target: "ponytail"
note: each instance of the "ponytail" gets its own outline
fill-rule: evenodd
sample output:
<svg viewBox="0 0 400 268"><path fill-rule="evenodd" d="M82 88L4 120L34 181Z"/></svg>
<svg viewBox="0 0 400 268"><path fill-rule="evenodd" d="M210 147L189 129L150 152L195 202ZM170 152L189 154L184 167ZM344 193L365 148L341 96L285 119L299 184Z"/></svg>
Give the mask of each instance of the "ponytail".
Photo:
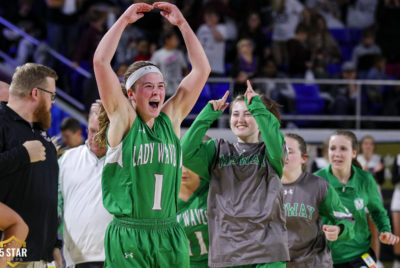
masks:
<svg viewBox="0 0 400 268"><path fill-rule="evenodd" d="M108 127L110 123L110 121L107 114L105 109L102 103L98 103L100 104L99 114L98 112L99 130L97 134L96 134L94 138L95 142L102 146L107 146L107 139L106 135ZM125 87L123 83L121 83L121 88L124 95L128 98L127 93Z"/></svg>

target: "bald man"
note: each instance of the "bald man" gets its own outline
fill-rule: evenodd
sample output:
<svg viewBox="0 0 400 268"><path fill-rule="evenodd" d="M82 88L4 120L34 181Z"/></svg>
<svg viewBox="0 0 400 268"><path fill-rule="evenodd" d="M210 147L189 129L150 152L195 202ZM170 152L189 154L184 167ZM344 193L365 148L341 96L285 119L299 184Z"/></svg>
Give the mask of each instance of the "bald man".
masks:
<svg viewBox="0 0 400 268"><path fill-rule="evenodd" d="M3 102L8 102L9 92L9 84L2 81L0 81L0 101Z"/></svg>

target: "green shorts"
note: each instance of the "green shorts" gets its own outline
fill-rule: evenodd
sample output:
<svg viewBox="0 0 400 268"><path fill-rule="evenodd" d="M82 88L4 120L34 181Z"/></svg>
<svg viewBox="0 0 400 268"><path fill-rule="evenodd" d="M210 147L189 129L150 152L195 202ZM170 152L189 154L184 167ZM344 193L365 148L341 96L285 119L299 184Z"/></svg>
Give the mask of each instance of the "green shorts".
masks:
<svg viewBox="0 0 400 268"><path fill-rule="evenodd" d="M208 263L208 259L207 259L203 261L190 261L190 267L193 268L209 268Z"/></svg>
<svg viewBox="0 0 400 268"><path fill-rule="evenodd" d="M180 267L189 268L189 248L185 232L179 223L177 222L176 217L172 217L164 219L143 219L121 218L114 218L107 228L105 238L105 250L106 258L104 268L128 267Z"/></svg>
<svg viewBox="0 0 400 268"><path fill-rule="evenodd" d="M272 262L274 263L257 264L246 265L240 266L233 266L236 268L240 267L241 268L286 268L286 262Z"/></svg>

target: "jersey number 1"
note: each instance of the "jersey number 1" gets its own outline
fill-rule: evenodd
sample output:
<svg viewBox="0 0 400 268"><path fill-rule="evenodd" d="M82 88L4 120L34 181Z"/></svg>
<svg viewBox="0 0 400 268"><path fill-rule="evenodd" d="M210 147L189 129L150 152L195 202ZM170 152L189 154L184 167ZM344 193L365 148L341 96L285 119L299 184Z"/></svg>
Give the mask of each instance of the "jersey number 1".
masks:
<svg viewBox="0 0 400 268"><path fill-rule="evenodd" d="M194 232L198 241L200 248L200 255L208 254L207 247L204 241L203 236L201 231L198 231ZM189 255L192 256L193 256L193 254L191 248L190 242L188 239L189 243Z"/></svg>
<svg viewBox="0 0 400 268"><path fill-rule="evenodd" d="M163 174L154 174L155 178L155 186L154 197L154 201L152 210L161 210L161 200L162 190L163 178Z"/></svg>

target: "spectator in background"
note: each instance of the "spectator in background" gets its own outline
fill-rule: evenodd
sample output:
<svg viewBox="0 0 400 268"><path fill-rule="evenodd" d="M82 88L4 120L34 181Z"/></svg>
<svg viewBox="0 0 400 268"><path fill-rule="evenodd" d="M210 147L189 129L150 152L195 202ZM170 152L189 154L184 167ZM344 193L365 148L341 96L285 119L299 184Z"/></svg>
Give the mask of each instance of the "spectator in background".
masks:
<svg viewBox="0 0 400 268"><path fill-rule="evenodd" d="M387 58L390 63L400 63L400 53L398 48L400 47L400 2L395 0L380 0L378 4L376 11L377 37L377 43L382 50L382 54Z"/></svg>
<svg viewBox="0 0 400 268"><path fill-rule="evenodd" d="M69 58L73 56L73 51L79 39L79 10L83 0L46 0L47 8L47 41L50 47ZM55 65L52 58L49 57L46 63L51 66Z"/></svg>
<svg viewBox="0 0 400 268"><path fill-rule="evenodd" d="M145 35L141 28L134 24L130 24L126 29L126 32L121 36L121 40L119 44L118 44L116 56L116 65L119 66L128 62L132 62L133 60L136 56L138 52L137 49L137 41L141 39L145 38Z"/></svg>
<svg viewBox="0 0 400 268"><path fill-rule="evenodd" d="M273 12L273 33L272 38L273 42L272 49L273 55L278 65L279 66L283 64L287 63L286 46L286 42L291 39L295 37L295 31L299 23L302 19L302 15L308 17L308 14L301 3L297 0L273 0L271 4Z"/></svg>
<svg viewBox="0 0 400 268"><path fill-rule="evenodd" d="M69 148L73 148L83 144L84 143L84 139L82 135L82 130L80 122L76 119L71 117L68 117L64 118L60 125L61 136L62 140L62 147Z"/></svg>
<svg viewBox="0 0 400 268"><path fill-rule="evenodd" d="M55 82L57 75L54 70L40 64L28 63L18 67L13 75L10 88L9 104L0 103L0 165L1 175L0 200L13 209L24 219L30 230L26 243L28 253L21 266L30 265L37 267L47 267L46 263L53 260L53 255L60 257L57 240L57 199L58 167L56 150L46 130L51 126L51 107L55 100L56 92Z"/></svg>
<svg viewBox="0 0 400 268"><path fill-rule="evenodd" d="M377 184L379 193L382 196L380 185L382 185L384 181L384 164L383 159L379 154L374 154L375 148L375 142L372 136L364 136L360 142L360 154L357 155L357 160L360 164L363 170L370 172L373 176ZM374 223L371 219L370 214L368 214L368 223L371 233L371 247L374 251L376 255L378 263L380 263L380 251L381 247L380 245L378 229Z"/></svg>
<svg viewBox="0 0 400 268"><path fill-rule="evenodd" d="M8 102L9 94L9 84L2 81L0 81L0 102Z"/></svg>
<svg viewBox="0 0 400 268"><path fill-rule="evenodd" d="M178 87L180 82L184 75L188 74L188 65L186 61L185 57L182 51L178 49L179 41L178 34L172 30L165 33L163 37L164 44L163 47L156 51L152 56L151 61L159 66L161 71L164 75L164 80L166 84L166 100L173 95Z"/></svg>
<svg viewBox="0 0 400 268"><path fill-rule="evenodd" d="M4 204L0 202L0 229L3 233L3 238L2 245L3 253L7 252L7 250L13 250L14 253L17 248L19 248L22 246L28 234L29 229L27 225L21 217L13 210ZM8 256L4 253L0 258L0 268L4 268L7 267L7 262L11 261L13 256L15 256L15 254L12 256Z"/></svg>
<svg viewBox="0 0 400 268"><path fill-rule="evenodd" d="M237 44L237 48L238 54L234 63L232 72L232 76L235 80L234 91L234 95L244 94L247 88L246 81L254 77L258 73L259 69L259 58L254 53L254 46L252 40L248 39L240 39Z"/></svg>
<svg viewBox="0 0 400 268"><path fill-rule="evenodd" d="M78 46L75 46L76 49L73 58L73 65L76 67L82 64L82 67L86 67L92 75L92 77L84 80L83 85L83 97L82 99L86 109L86 111L89 111L90 106L95 100L100 98L99 96L93 71L93 56L98 44L103 36L105 30L104 24L107 18L107 12L92 7L88 12L88 15L90 23L88 28L84 31L80 37Z"/></svg>
<svg viewBox="0 0 400 268"><path fill-rule="evenodd" d="M204 49L211 66L211 72L210 76L215 76L219 77L225 75L225 48L226 46L225 41L228 35L228 30L225 24L221 23L220 20L221 18L217 11L213 8L207 8L204 13L204 22L199 28L196 33L199 40Z"/></svg>
<svg viewBox="0 0 400 268"><path fill-rule="evenodd" d="M220 17L220 23L224 24L226 28L225 43L225 62L224 60L225 65L229 65L234 62L236 54L237 48L236 50L236 46L238 35L238 30L239 20L242 17L237 17L234 8L233 10L235 4L234 1L228 0L209 0L203 1L204 5L203 10L212 9L216 10ZM202 12L198 12L203 20L204 15ZM229 71L229 66L228 67L225 74Z"/></svg>
<svg viewBox="0 0 400 268"><path fill-rule="evenodd" d="M295 34L294 38L290 39L287 43L287 51L289 67L289 73L290 77L304 78L307 69L311 68L311 53L306 42L308 37L308 29L305 24L299 24L296 28Z"/></svg>
<svg viewBox="0 0 400 268"><path fill-rule="evenodd" d="M354 1L349 1L350 5L348 6L347 15L347 27L352 28L356 28L363 29L368 27L374 24L375 20L375 11L379 0L356 0Z"/></svg>
<svg viewBox="0 0 400 268"><path fill-rule="evenodd" d="M150 44L148 40L146 39L139 39L137 42L137 48L136 46L137 52L137 53L133 60L134 62L137 61L146 61L150 60L151 56L150 48Z"/></svg>
<svg viewBox="0 0 400 268"><path fill-rule="evenodd" d="M391 205L391 206L393 225L394 234L398 236L400 235L400 154L398 154L395 158L392 167L392 183L395 187L392 198ZM394 246L394 254L395 260L393 266L393 268L400 268L400 245L398 244Z"/></svg>
<svg viewBox="0 0 400 268"><path fill-rule="evenodd" d="M325 19L322 15L318 14L314 14L311 18L311 26L309 29L308 42L309 42L313 57L313 64L321 66L325 69L328 64L335 63L339 63L341 60L341 52L339 47L335 40L330 33L326 25Z"/></svg>
<svg viewBox="0 0 400 268"><path fill-rule="evenodd" d="M381 55L381 50L379 46L375 42L375 34L373 28L365 28L362 33L362 39L361 43L356 46L353 51L352 60L355 64L357 66L357 70L364 71L370 69L373 65L373 60L376 55Z"/></svg>
<svg viewBox="0 0 400 268"><path fill-rule="evenodd" d="M7 18L12 22L19 28L24 31L28 34L41 41L45 39L46 27L44 18L34 12L33 5L33 1L27 0L21 0L13 4L18 6L18 12L14 17ZM42 53L37 53L37 46L29 39L21 36L17 33L10 29L4 27L3 32L4 38L13 43L15 43L16 49L14 60L19 64L22 64L33 59L37 62L43 62L45 58L40 54ZM11 48L10 52L13 50Z"/></svg>
<svg viewBox="0 0 400 268"><path fill-rule="evenodd" d="M88 18L89 20L89 27L80 35L78 46L75 46L75 52L73 56L73 63L75 67L79 66L84 61L90 71L93 67L93 57L95 50L103 35L105 30L104 24L107 18L107 12L102 11L95 8L89 10Z"/></svg>
<svg viewBox="0 0 400 268"><path fill-rule="evenodd" d="M366 85L366 92L367 110L369 114L375 114L379 115L385 107L383 107L383 102L385 86L379 85ZM374 57L374 64L372 68L368 71L365 78L371 80L386 80L389 78L386 74L386 59L383 55L378 55Z"/></svg>
<svg viewBox="0 0 400 268"><path fill-rule="evenodd" d="M358 154L357 159L361 165L364 171L368 171L372 174L376 181L378 185L382 185L384 182L384 164L382 156L375 154L375 139L371 136L367 135L362 138L360 142L360 154Z"/></svg>
<svg viewBox="0 0 400 268"><path fill-rule="evenodd" d="M259 59L264 59L268 57L270 53L269 43L267 39L267 35L264 31L262 27L260 15L257 11L251 11L246 18L245 23L240 27L239 34L239 39L247 38L248 39L253 40L254 50L255 55L261 58Z"/></svg>
<svg viewBox="0 0 400 268"><path fill-rule="evenodd" d="M67 267L84 268L102 268L105 260L104 243L104 236L107 226L113 218L105 209L102 203L102 197L101 180L107 147L96 142L95 136L99 130L99 104L93 104L89 115L88 132L88 138L86 143L67 151L59 161L60 168L59 177L59 214L64 223L63 228L63 236L64 242L63 251Z"/></svg>
<svg viewBox="0 0 400 268"><path fill-rule="evenodd" d="M344 24L341 20L341 12L340 7L338 3L338 1L322 0L306 0L305 5L310 13L311 13L311 17L314 14L319 14L323 16L329 29L333 29L344 28Z"/></svg>
<svg viewBox="0 0 400 268"><path fill-rule="evenodd" d="M354 114L355 110L354 110L357 93L357 86L354 82L349 84L344 84L338 85L332 89L332 94L333 102L332 106L330 110L333 115L345 115ZM344 79L353 80L357 78L357 71L354 63L349 61L342 64L342 70L340 79ZM338 123L343 127L343 121ZM349 123L346 120L345 124Z"/></svg>
<svg viewBox="0 0 400 268"><path fill-rule="evenodd" d="M259 86L259 88L268 96L269 96L278 103L283 105L282 109L284 113L292 114L296 111L295 92L292 85L288 83L277 83L270 81ZM288 78L284 73L278 71L277 65L273 58L268 58L261 68L261 71L258 76L262 78Z"/></svg>
<svg viewBox="0 0 400 268"><path fill-rule="evenodd" d="M325 140L321 145L317 147L317 156L313 161L311 167L311 172L313 173L328 166L329 165L328 150L328 146L329 140Z"/></svg>

